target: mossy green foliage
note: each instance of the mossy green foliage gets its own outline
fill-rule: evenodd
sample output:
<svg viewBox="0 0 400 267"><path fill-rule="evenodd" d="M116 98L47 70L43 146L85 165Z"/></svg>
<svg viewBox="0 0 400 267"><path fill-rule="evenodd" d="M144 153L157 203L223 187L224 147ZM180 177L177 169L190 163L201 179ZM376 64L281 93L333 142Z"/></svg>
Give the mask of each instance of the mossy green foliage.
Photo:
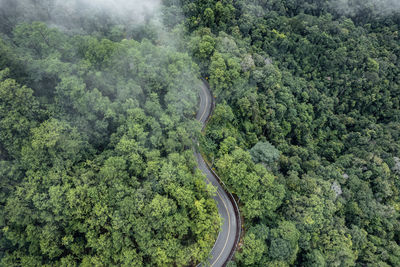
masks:
<svg viewBox="0 0 400 267"><path fill-rule="evenodd" d="M399 175L397 164L400 153L400 76L399 53L400 49L399 28L400 17L398 9L384 10L386 1L291 1L279 0L229 1L204 1L182 1L186 26L190 34L191 48L204 76L208 77L217 100L217 105L202 142L204 150L225 182L239 198L246 228L243 248L236 256L236 265L241 266L395 266L400 264ZM348 4L348 10L339 9L338 3ZM224 12L224 17L217 17L217 12Z"/></svg>
<svg viewBox="0 0 400 267"><path fill-rule="evenodd" d="M187 54L179 53L171 47L157 46L146 40L140 42L129 40L112 41L105 36L98 38L91 35L69 35L39 22L18 24L9 37L4 36L0 42L1 65L0 86L0 228L1 266L186 266L206 259L218 233L220 224L217 208L204 182L204 176L195 168L196 164L192 149L192 137L199 133L200 126L191 115L197 110L197 92L192 86L197 83L198 69Z"/></svg>

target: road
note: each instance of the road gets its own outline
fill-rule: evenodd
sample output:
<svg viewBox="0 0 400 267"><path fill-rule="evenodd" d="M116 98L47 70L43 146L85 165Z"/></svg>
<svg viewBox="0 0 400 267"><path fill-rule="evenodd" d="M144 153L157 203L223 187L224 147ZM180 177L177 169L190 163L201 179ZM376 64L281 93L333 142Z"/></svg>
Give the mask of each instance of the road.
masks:
<svg viewBox="0 0 400 267"><path fill-rule="evenodd" d="M223 224L217 239L211 252L209 261L207 265L214 267L225 266L235 251L240 229L240 219L238 215L239 214L237 206L232 197L226 193L215 175L210 171L200 153L194 152L198 162L198 168L207 176L206 183L212 183L217 189L216 195L214 196L214 200L216 201L219 213L223 220ZM199 109L195 119L201 122L204 128L205 124L213 109L213 98L207 84L205 82L201 84Z"/></svg>

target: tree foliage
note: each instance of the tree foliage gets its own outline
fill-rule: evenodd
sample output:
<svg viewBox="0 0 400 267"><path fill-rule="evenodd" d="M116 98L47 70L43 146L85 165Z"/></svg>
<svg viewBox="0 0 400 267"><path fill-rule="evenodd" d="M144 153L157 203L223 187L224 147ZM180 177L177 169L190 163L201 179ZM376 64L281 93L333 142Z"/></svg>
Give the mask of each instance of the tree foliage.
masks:
<svg viewBox="0 0 400 267"><path fill-rule="evenodd" d="M256 0L250 1L182 1L186 27L190 33L190 40L196 40L206 34L208 40L214 39L214 50L208 58L198 56L197 51L192 49L192 55L200 65L203 75L208 76L218 103L202 140L203 150L214 163L223 180L239 199L245 227L244 245L236 257L236 265L243 266L391 266L398 264L399 234L399 191L398 172L400 115L399 14L398 9L387 10L384 1L312 1ZM217 19L217 15L233 10L229 22ZM252 231L264 227L270 230L267 237L261 237ZM280 234L283 227L294 236L285 237ZM209 17L214 13L214 23Z"/></svg>
<svg viewBox="0 0 400 267"><path fill-rule="evenodd" d="M197 105L197 92L191 87L197 83L198 69L187 54L179 53L169 46L157 46L146 40L139 42L132 40L113 41L104 36L67 34L40 22L18 24L9 36L2 38L0 55L9 55L15 52L16 57L1 57L0 88L0 203L1 207L0 234L0 266L186 266L206 259L219 230L220 223L216 205L212 198L213 192L206 187L203 175L197 170L192 150L192 137L198 135L199 127L192 115Z"/></svg>

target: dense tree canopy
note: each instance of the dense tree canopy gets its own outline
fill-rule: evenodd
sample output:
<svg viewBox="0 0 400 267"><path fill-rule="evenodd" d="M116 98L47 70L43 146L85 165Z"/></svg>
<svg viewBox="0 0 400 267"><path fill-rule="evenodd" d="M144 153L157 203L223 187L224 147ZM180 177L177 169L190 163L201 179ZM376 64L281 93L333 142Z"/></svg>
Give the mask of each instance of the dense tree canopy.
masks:
<svg viewBox="0 0 400 267"><path fill-rule="evenodd" d="M400 17L398 4L388 5L392 1L320 0L163 0L156 21L146 14L141 23L100 8L93 9L89 2L81 1L80 9L59 9L61 1L4 0L0 7L0 266L189 266L206 259L218 233L220 222L215 203L212 199L213 189L205 186L204 177L196 168L192 147L194 138L200 139L200 148L237 199L244 219L244 229L240 247L231 266L400 266L400 35ZM198 100L196 87L200 76L208 79L217 103L203 136L194 117Z"/></svg>
<svg viewBox="0 0 400 267"><path fill-rule="evenodd" d="M17 24L9 34L5 33L1 39L0 108L0 129L1 227L1 266L109 266L113 265L132 266L184 266L207 259L220 225L215 202L211 198L213 190L207 188L200 172L194 168L196 163L192 151L192 138L198 134L200 127L192 117L197 105L197 92L193 86L197 83L198 69L187 54L179 53L172 47L155 45L145 39L140 42L133 40L111 40L107 36L97 37L92 35L68 34L39 22Z"/></svg>
<svg viewBox="0 0 400 267"><path fill-rule="evenodd" d="M202 74L208 77L217 100L217 105L202 142L203 149L225 182L240 200L246 230L242 248L236 256L236 264L240 266L397 266L400 260L399 187L397 166L400 150L400 66L399 11L394 4L388 9L389 1L290 1L280 0L228 1L200 1L182 1L186 27L189 31L192 54L199 64Z"/></svg>

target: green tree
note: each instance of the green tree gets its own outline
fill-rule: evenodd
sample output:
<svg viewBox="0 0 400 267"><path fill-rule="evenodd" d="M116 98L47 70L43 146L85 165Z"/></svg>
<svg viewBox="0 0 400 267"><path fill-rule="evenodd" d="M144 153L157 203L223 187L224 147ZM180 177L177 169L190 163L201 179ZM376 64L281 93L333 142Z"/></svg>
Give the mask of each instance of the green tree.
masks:
<svg viewBox="0 0 400 267"><path fill-rule="evenodd" d="M21 148L26 141L30 134L31 129L35 127L44 117L44 113L39 110L39 103L33 95L33 91L25 86L21 86L14 79L2 79L0 83L0 150L4 150L10 157L18 158L21 152ZM9 71L2 72L2 76Z"/></svg>
<svg viewBox="0 0 400 267"><path fill-rule="evenodd" d="M276 149L273 145L266 141L267 142L258 142L255 146L251 148L250 153L254 162L256 163L260 163L260 162L265 164L268 166L270 166L279 159L280 153L280 151Z"/></svg>
<svg viewBox="0 0 400 267"><path fill-rule="evenodd" d="M279 223L279 227L271 230L271 234L269 238L270 245L269 254L271 259L281 261L287 262L289 264L293 264L296 258L299 249L298 245L298 241L300 237L300 234L293 223L288 221L283 221Z"/></svg>

